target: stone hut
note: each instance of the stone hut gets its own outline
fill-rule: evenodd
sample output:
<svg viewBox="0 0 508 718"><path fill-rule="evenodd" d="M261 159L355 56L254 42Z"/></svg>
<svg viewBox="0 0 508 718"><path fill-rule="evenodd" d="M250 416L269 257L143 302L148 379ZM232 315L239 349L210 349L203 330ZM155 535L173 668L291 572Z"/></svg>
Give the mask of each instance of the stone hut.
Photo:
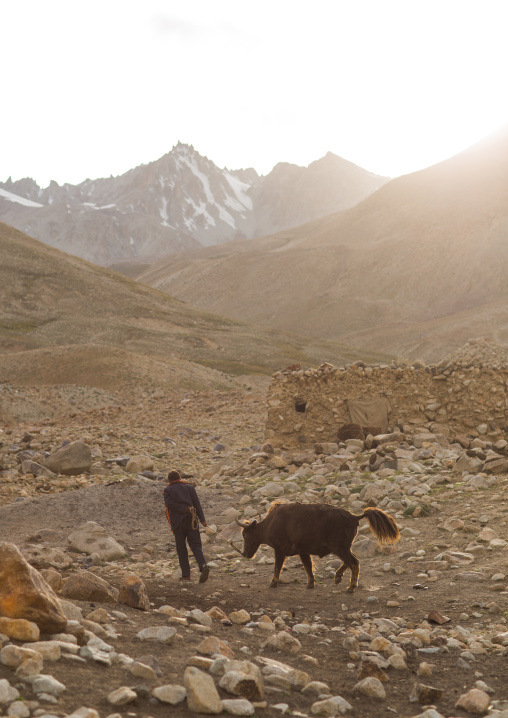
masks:
<svg viewBox="0 0 508 718"><path fill-rule="evenodd" d="M472 340L437 365L425 366L422 362L367 365L360 361L344 367L338 367L325 363L317 369L304 369L294 366L275 373L267 396L268 412L265 439L276 446L293 447L336 441L338 429L345 424L375 425L387 433L397 427L406 434L419 429L452 436L467 434L496 440L504 436L508 429L508 347L482 339Z"/></svg>

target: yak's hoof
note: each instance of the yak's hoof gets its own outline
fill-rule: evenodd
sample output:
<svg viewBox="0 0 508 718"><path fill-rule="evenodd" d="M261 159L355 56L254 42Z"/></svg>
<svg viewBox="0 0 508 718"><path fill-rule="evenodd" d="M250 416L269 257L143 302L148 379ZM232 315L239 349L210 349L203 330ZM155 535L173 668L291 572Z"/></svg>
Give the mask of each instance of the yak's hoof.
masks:
<svg viewBox="0 0 508 718"><path fill-rule="evenodd" d="M334 583L337 584L341 583L342 579L342 577L339 577L335 576Z"/></svg>
<svg viewBox="0 0 508 718"><path fill-rule="evenodd" d="M350 586L347 588L347 592L352 593L354 593L355 592L357 587L355 586Z"/></svg>
<svg viewBox="0 0 508 718"><path fill-rule="evenodd" d="M269 586L271 588L277 588L278 582L274 580L272 580Z"/></svg>
<svg viewBox="0 0 508 718"><path fill-rule="evenodd" d="M315 583L308 583L307 585L307 589L314 589L315 587Z"/></svg>

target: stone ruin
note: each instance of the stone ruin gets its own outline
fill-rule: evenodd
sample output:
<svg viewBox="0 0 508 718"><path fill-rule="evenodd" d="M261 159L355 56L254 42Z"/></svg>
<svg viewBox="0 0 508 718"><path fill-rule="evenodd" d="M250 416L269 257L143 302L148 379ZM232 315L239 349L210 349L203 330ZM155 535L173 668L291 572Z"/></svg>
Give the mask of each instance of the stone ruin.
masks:
<svg viewBox="0 0 508 718"><path fill-rule="evenodd" d="M486 339L472 340L437 364L426 366L423 362L368 365L360 361L340 368L326 363L316 369L302 369L297 364L274 374L267 398L268 416L264 438L275 446L288 448L337 441L339 428L346 424L375 427L382 433L398 430L410 434L420 431L439 433L451 438L461 434L497 441L508 433L508 346L496 344Z"/></svg>

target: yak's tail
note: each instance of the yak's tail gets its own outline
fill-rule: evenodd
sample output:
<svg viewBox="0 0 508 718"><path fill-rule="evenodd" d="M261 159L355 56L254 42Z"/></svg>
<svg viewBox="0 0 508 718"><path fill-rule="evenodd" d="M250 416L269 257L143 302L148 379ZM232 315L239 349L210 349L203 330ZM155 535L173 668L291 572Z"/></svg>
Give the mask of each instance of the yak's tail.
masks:
<svg viewBox="0 0 508 718"><path fill-rule="evenodd" d="M400 537L399 529L396 522L391 516L380 509L376 508L366 508L362 514L354 516L359 520L366 517L369 522L371 531L374 533L381 545L394 543L398 541Z"/></svg>

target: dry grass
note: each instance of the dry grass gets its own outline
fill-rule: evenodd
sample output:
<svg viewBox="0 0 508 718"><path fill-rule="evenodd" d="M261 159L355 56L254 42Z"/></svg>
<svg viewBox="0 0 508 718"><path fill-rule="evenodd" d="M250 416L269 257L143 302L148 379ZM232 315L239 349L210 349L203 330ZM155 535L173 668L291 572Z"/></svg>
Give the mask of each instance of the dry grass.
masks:
<svg viewBox="0 0 508 718"><path fill-rule="evenodd" d="M5 225L0 225L0 380L21 384L40 383L67 383L114 388L130 383L147 382L165 386L228 386L231 380L223 374L270 374L278 368L302 359L307 365L330 361L339 363L355 353L333 342L322 342L252 325L197 310L159 291L40 243Z"/></svg>

